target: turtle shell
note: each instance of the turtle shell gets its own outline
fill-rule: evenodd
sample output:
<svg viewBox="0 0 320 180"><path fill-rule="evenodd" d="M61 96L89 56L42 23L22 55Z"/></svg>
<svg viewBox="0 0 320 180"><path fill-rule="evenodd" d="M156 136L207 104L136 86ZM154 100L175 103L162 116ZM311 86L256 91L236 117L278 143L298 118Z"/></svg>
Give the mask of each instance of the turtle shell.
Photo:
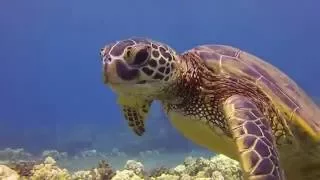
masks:
<svg viewBox="0 0 320 180"><path fill-rule="evenodd" d="M269 97L280 111L287 115L287 121L291 121L310 135L317 140L320 140L320 112L319 108L303 90L291 79L277 68L263 60L249 53L230 46L220 45L201 45L203 46L198 46L186 52L190 53L191 52L196 54L204 61L208 68L210 68L219 73L228 73L228 74L249 79L258 85Z"/></svg>

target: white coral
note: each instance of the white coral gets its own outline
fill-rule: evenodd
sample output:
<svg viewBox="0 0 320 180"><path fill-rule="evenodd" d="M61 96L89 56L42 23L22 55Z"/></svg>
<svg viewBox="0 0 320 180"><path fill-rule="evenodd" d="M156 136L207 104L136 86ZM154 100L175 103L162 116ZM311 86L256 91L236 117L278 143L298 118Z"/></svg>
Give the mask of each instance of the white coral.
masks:
<svg viewBox="0 0 320 180"><path fill-rule="evenodd" d="M134 160L128 160L126 163L124 168L128 170L131 170L136 174L140 176L143 176L144 170L144 165L140 162L138 162Z"/></svg>
<svg viewBox="0 0 320 180"><path fill-rule="evenodd" d="M202 157L198 158L188 157L185 160L183 165L179 165L173 169L175 173L181 176L184 174L187 174L197 179L202 178L200 179L207 178L213 178L219 180L238 180L242 179L242 172L241 170L238 162L227 157L227 156L222 155L218 155L213 157L209 160Z"/></svg>
<svg viewBox="0 0 320 180"><path fill-rule="evenodd" d="M73 175L72 173L71 179L76 180L93 180L93 176L92 176L90 171L79 171L75 172Z"/></svg>
<svg viewBox="0 0 320 180"><path fill-rule="evenodd" d="M33 174L31 178L32 180L49 179L64 179L62 180L70 179L70 176L67 170L65 169L60 169L57 165L56 167L56 162L53 158L49 157L47 157L44 162L44 163L37 165L35 165L32 171L32 175Z"/></svg>
<svg viewBox="0 0 320 180"><path fill-rule="evenodd" d="M186 168L186 166L182 164L179 165L174 168L174 171L178 173L179 174L183 174L185 172Z"/></svg>
<svg viewBox="0 0 320 180"><path fill-rule="evenodd" d="M178 180L181 178L179 176L175 175L166 174L162 174L161 176L155 178L155 180Z"/></svg>
<svg viewBox="0 0 320 180"><path fill-rule="evenodd" d="M123 170L121 171L116 171L116 175L111 179L113 180L144 180L133 172L135 171L129 170Z"/></svg>
<svg viewBox="0 0 320 180"><path fill-rule="evenodd" d="M220 172L226 180L242 179L242 171L241 171L239 162L225 156L221 154L222 155L218 155L211 158L210 160L212 163L210 164L211 168L212 169L213 169Z"/></svg>

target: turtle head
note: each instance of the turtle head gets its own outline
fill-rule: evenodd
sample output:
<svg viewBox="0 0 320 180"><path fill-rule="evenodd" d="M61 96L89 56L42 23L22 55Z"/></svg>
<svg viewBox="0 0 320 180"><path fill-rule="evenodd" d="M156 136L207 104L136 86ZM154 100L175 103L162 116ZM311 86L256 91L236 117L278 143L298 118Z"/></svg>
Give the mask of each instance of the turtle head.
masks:
<svg viewBox="0 0 320 180"><path fill-rule="evenodd" d="M176 64L179 57L177 56L176 52L166 45L152 40L141 38L133 38L115 42L107 45L101 49L100 54L103 66L103 73L104 83L111 87L116 93L128 95L155 96L160 93L165 88L169 86L175 79Z"/></svg>

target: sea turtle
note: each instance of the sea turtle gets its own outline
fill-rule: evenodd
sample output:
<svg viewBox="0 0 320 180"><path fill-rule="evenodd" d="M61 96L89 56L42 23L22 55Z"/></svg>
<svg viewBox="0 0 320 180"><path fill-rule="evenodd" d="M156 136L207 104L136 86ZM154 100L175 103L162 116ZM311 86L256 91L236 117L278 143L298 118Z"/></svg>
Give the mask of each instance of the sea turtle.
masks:
<svg viewBox="0 0 320 180"><path fill-rule="evenodd" d="M118 102L129 125L136 134L140 136L145 132L144 126L150 106L154 100L159 100L164 110L174 127L190 140L212 151L226 155L240 162L246 180L289 180L320 179L320 109L297 84L277 68L255 56L232 46L208 44L200 45L180 54L167 45L147 38L139 38L135 37L108 44L100 50L103 67L103 75L104 81L118 96Z"/></svg>

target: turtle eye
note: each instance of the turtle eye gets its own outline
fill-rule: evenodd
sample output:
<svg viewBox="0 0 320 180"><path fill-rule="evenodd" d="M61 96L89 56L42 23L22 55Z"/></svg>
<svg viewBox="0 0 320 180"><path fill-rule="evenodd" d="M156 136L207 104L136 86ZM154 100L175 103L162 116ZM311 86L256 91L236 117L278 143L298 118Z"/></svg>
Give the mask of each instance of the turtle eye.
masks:
<svg viewBox="0 0 320 180"><path fill-rule="evenodd" d="M102 57L104 54L104 48L101 48L99 52L99 55Z"/></svg>
<svg viewBox="0 0 320 180"><path fill-rule="evenodd" d="M132 64L136 65L140 65L147 61L149 57L149 53L148 48L143 48L145 49L141 49L136 53Z"/></svg>
<svg viewBox="0 0 320 180"><path fill-rule="evenodd" d="M124 55L124 59L128 62L131 63L133 60L134 51L131 46L129 47L127 47Z"/></svg>
<svg viewBox="0 0 320 180"><path fill-rule="evenodd" d="M124 58L129 64L134 65L139 65L139 66L143 64L149 59L151 50L150 47L142 46L136 45L138 46L131 47L127 47L126 51L124 55Z"/></svg>

